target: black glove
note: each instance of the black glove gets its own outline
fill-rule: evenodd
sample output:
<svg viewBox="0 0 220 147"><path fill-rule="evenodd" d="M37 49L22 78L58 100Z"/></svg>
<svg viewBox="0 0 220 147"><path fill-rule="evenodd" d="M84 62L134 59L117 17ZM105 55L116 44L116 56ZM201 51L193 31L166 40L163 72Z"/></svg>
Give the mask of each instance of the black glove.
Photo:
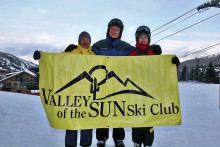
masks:
<svg viewBox="0 0 220 147"><path fill-rule="evenodd" d="M71 44L65 49L65 52L69 52L74 51L72 50L77 48L77 45Z"/></svg>
<svg viewBox="0 0 220 147"><path fill-rule="evenodd" d="M40 51L36 50L33 55L33 57L35 60L39 60L41 56Z"/></svg>
<svg viewBox="0 0 220 147"><path fill-rule="evenodd" d="M179 66L180 64L179 58L176 56L172 58L172 63L175 64L177 65L175 66Z"/></svg>
<svg viewBox="0 0 220 147"><path fill-rule="evenodd" d="M153 44L152 46L151 44L151 48L152 48L154 53L157 55L161 55L162 53L161 47L158 45Z"/></svg>

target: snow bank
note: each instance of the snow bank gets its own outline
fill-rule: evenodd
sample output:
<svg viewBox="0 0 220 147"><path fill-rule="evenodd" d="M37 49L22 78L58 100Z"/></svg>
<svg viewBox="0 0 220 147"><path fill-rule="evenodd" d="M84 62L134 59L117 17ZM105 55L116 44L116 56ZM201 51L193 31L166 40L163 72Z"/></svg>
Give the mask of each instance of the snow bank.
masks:
<svg viewBox="0 0 220 147"><path fill-rule="evenodd" d="M220 120L219 97L219 85L209 84L179 83L182 114L182 126L155 127L155 139L153 147L203 147L203 146L218 147L220 144ZM0 146L5 147L64 147L64 142L65 130L59 130L51 128L48 121L42 104L39 96L28 95L8 92L0 92ZM131 128L125 128L126 134L125 143L126 147L132 147L133 145L131 138ZM107 147L111 147L114 146L111 135L112 133L112 129L110 129L110 137L107 142ZM93 132L93 142L92 147L96 147L95 129Z"/></svg>

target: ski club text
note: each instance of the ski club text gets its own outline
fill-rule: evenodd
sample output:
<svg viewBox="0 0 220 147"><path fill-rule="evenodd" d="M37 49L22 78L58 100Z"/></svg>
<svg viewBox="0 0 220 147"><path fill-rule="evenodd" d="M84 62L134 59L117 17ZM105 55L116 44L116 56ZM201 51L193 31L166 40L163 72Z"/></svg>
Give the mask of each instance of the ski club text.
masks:
<svg viewBox="0 0 220 147"><path fill-rule="evenodd" d="M129 104L128 105L126 101L100 101L90 100L91 96L73 96L65 95L67 96L59 95L54 95L52 94L52 90L48 90L48 92L43 88L42 87L43 100L45 104L50 106L57 107L66 107L61 112L60 109L57 113L57 117L60 118L82 118L89 117L93 118L99 116L103 117L107 117L112 116L112 117L123 116L145 116L149 113L154 116L161 115L178 114L180 110L180 108L173 102L168 106L164 106L163 103L143 104ZM88 111L80 110L78 109L83 107L88 109L86 110Z"/></svg>

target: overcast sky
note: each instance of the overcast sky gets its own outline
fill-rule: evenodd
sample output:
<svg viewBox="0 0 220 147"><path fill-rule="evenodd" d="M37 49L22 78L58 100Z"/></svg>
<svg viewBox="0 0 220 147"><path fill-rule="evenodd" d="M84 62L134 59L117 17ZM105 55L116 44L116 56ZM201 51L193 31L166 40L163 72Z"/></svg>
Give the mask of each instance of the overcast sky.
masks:
<svg viewBox="0 0 220 147"><path fill-rule="evenodd" d="M122 20L124 24L124 31L121 39L134 45L135 36L134 35L138 26L142 25L146 25L150 27L152 31L161 26L207 1L203 0L81 0L79 1L71 0L0 0L0 51L13 54L28 60L31 60L33 53L36 49L46 52L61 52L71 43L78 44L78 36L80 32L85 31L89 32L92 38L92 44L101 39L106 38L107 24L113 18L118 18ZM190 52L192 52L213 44L220 41L220 15L217 15L207 20L177 34L155 43L162 47L163 54L175 54L180 57ZM189 16L197 12L197 10L194 11L161 29L152 33L151 43L196 23L220 12L220 8L213 8L206 11L199 13L175 26L155 36L152 36ZM203 56L218 53L219 51L219 46L217 47L202 53Z"/></svg>

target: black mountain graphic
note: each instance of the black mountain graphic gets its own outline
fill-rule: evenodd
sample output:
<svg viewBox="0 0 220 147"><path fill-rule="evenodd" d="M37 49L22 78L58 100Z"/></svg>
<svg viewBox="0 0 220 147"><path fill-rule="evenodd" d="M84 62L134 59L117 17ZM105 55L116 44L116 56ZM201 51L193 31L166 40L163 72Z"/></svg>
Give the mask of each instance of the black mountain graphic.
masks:
<svg viewBox="0 0 220 147"><path fill-rule="evenodd" d="M93 67L88 73L85 71L81 74L69 82L64 86L55 92L56 95L58 93L78 82L84 79L86 79L91 83L90 92L91 93L93 93L93 99L95 100L99 100L106 99L106 98L121 94L135 94L144 96L149 97L153 99L156 99L154 98L138 86L132 81L131 80L127 78L124 83L114 72L115 71L110 71L108 74L108 72L106 69L106 66L102 65L100 65ZM118 91L108 95L102 98L96 98L96 92L99 91L99 87L103 84L108 80L112 78L114 78L125 87L127 86L128 82L130 82L133 86L137 88L139 90L134 90L130 89L126 90ZM93 79L91 76L94 71L98 69L105 69L107 74L106 73L106 78L101 81L98 84L96 78Z"/></svg>
<svg viewBox="0 0 220 147"><path fill-rule="evenodd" d="M90 82L93 83L94 80L93 79L85 70L84 72L72 80L64 86L55 92L55 94L56 94L60 92L74 84L84 79L86 79Z"/></svg>

